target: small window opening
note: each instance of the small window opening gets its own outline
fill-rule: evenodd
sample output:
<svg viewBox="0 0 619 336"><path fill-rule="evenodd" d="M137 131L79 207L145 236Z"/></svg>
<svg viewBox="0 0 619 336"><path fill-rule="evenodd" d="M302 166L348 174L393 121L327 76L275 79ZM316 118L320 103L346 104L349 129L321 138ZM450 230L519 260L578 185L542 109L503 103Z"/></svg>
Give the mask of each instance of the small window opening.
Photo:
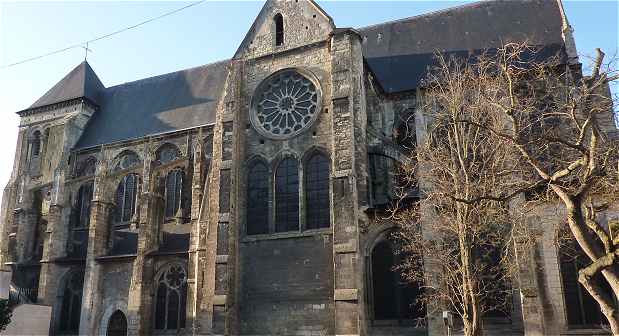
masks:
<svg viewBox="0 0 619 336"><path fill-rule="evenodd" d="M36 157L39 156L41 147L41 133L38 131L36 131L33 136L32 145L32 156Z"/></svg>
<svg viewBox="0 0 619 336"><path fill-rule="evenodd" d="M274 18L275 28L275 34L276 46L280 46L283 45L284 41L284 31L283 18L281 14L277 14Z"/></svg>

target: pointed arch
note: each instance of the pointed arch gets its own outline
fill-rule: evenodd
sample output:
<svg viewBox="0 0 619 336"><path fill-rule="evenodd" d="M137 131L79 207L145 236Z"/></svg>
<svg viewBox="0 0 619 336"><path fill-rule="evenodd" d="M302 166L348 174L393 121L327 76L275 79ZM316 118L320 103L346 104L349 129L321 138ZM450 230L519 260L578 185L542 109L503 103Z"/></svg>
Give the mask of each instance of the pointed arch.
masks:
<svg viewBox="0 0 619 336"><path fill-rule="evenodd" d="M165 211L164 209L165 218L168 219L175 217L180 214L178 212L182 205L183 185L185 178L184 171L180 168L176 168L168 172L165 179Z"/></svg>
<svg viewBox="0 0 619 336"><path fill-rule="evenodd" d="M116 310L110 317L107 324L107 329L106 336L127 336L127 319L124 313L120 310Z"/></svg>
<svg viewBox="0 0 619 336"><path fill-rule="evenodd" d="M115 223L126 223L130 221L135 213L136 207L138 187L139 187L139 175L135 174L126 174L121 180L116 190L115 197L115 206L114 219Z"/></svg>
<svg viewBox="0 0 619 336"><path fill-rule="evenodd" d="M159 164L164 164L178 159L181 155L179 148L175 145L171 143L164 143L157 149L156 154L156 159Z"/></svg>
<svg viewBox="0 0 619 336"><path fill-rule="evenodd" d="M76 195L72 210L73 211L72 224L72 228L83 227L88 227L90 218L91 203L93 195L94 184L92 180L81 185Z"/></svg>
<svg viewBox="0 0 619 336"><path fill-rule="evenodd" d="M305 208L305 225L306 229L311 229L328 228L330 225L330 186L330 166L328 157L322 151L314 150L310 154L304 161L304 186Z"/></svg>
<svg viewBox="0 0 619 336"><path fill-rule="evenodd" d="M393 268L400 262L401 256L397 254L395 245L388 237L394 228L385 228L377 233L376 237L366 249L366 264L369 310L370 315L373 320L408 320L425 318L426 312L425 306L416 299L422 294L422 284L413 284L404 280L399 272ZM420 267L424 267L421 259L416 262Z"/></svg>
<svg viewBox="0 0 619 336"><path fill-rule="evenodd" d="M246 219L246 231L247 235L264 234L269 232L269 209L268 205L269 193L269 171L266 162L260 158L256 158L250 162L247 172L247 192Z"/></svg>
<svg viewBox="0 0 619 336"><path fill-rule="evenodd" d="M154 314L155 317L154 330L175 330L184 329L186 325L187 273L186 267L181 262L173 262L166 265L160 269L155 277L154 286Z"/></svg>
<svg viewBox="0 0 619 336"><path fill-rule="evenodd" d="M76 167L74 175L76 177L82 177L91 176L95 175L96 170L97 160L94 156L90 156L85 159L80 161L76 164Z"/></svg>
<svg viewBox="0 0 619 336"><path fill-rule="evenodd" d="M118 171L133 168L137 166L140 162L140 157L133 151L129 150L125 150L118 155L117 155L113 162L114 162L114 166L113 171Z"/></svg>
<svg viewBox="0 0 619 336"><path fill-rule="evenodd" d="M299 230L299 167L298 160L292 157L284 157L278 165L275 174L275 232L282 232Z"/></svg>
<svg viewBox="0 0 619 336"><path fill-rule="evenodd" d="M77 334L79 330L80 317L83 291L84 271L82 268L69 270L64 276L62 284L59 288L58 296L59 312L57 315L57 322L56 322L58 334Z"/></svg>

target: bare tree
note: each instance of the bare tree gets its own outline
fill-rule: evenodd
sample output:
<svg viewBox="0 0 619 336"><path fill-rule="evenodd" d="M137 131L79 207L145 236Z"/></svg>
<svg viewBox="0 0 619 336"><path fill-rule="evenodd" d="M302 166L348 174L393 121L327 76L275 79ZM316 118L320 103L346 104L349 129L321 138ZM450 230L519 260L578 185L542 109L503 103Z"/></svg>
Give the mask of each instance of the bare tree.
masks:
<svg viewBox="0 0 619 336"><path fill-rule="evenodd" d="M452 268L459 277L458 282L448 282L450 272L446 272L440 280L450 288L450 296L443 300L459 300L452 305L463 318L468 335L473 335L479 324L480 287L478 274L469 275L470 269L475 270L472 253L489 240L481 237L494 225L498 225L498 245L505 246L505 231L527 231L512 218L505 218L505 201L522 193L537 201L563 204L566 216L564 222L571 236L590 260L588 265L579 270L579 281L600 306L614 334L619 336L619 311L614 298L603 290L606 281L615 297L619 297L619 229L608 226L601 213L617 203L619 195L619 144L615 135L612 113L613 103L607 84L618 77L603 63L604 55L599 49L589 76L583 76L579 65L567 65L560 56L548 57L547 50L520 44L508 44L499 49L460 63L442 61L434 76L430 77L423 95L423 110L431 119L427 142L418 147L419 166L416 173L422 184L426 184L420 207L434 210L436 217L424 237L437 236L442 238L434 242L425 238L423 247L445 267ZM459 239L452 255L456 261L450 262L431 249L443 248L448 236Z"/></svg>
<svg viewBox="0 0 619 336"><path fill-rule="evenodd" d="M433 72L419 98L419 108L428 122L425 138L404 162L400 164L398 202L390 209L388 219L397 223L400 228L395 234L404 257L398 268L409 282L426 283L422 299L429 310L449 309L461 318L465 336L482 335L482 317L491 312L509 312L511 299L510 281L511 275L509 251L514 237L523 234L519 218L510 214L508 202L512 196L531 188L531 181L526 178L527 172L518 161L520 153L508 142L497 142L489 130L504 126L505 121L500 114L490 112L494 107L487 104L485 83L478 81L477 69L455 60L439 58L441 66ZM420 200L414 207L404 205L411 186L420 188ZM422 255L425 265L419 265Z"/></svg>

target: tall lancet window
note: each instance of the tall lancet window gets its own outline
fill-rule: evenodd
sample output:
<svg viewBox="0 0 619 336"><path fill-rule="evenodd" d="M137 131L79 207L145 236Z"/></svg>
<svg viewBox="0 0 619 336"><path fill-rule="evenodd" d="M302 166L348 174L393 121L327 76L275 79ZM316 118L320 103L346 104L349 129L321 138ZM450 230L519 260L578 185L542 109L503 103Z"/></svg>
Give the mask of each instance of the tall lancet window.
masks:
<svg viewBox="0 0 619 336"><path fill-rule="evenodd" d="M139 177L137 174L128 174L120 182L116 191L115 204L116 202L115 221L117 223L126 223L131 220L135 212L137 196L137 192Z"/></svg>
<svg viewBox="0 0 619 336"><path fill-rule="evenodd" d="M183 185L183 180L184 174L181 169L174 169L168 173L166 177L165 188L165 217L168 219L175 217L178 213L178 211L181 206L181 201Z"/></svg>
<svg viewBox="0 0 619 336"><path fill-rule="evenodd" d="M31 152L33 157L37 157L40 155L41 147L41 132L37 131L33 133L32 139Z"/></svg>
<svg viewBox="0 0 619 336"><path fill-rule="evenodd" d="M275 42L276 46L280 46L284 44L284 26L283 17L280 13L276 14L274 18L275 32Z"/></svg>
<svg viewBox="0 0 619 336"><path fill-rule="evenodd" d="M268 203L269 195L269 173L265 164L261 162L256 162L251 167L247 179L247 233L248 235L268 233L269 230L268 225L269 220L268 219L269 207Z"/></svg>
<svg viewBox="0 0 619 336"><path fill-rule="evenodd" d="M306 162L305 169L305 187L306 209L306 229L328 228L330 225L330 211L329 188L329 161L324 155L316 153Z"/></svg>
<svg viewBox="0 0 619 336"><path fill-rule="evenodd" d="M277 169L275 179L276 207L275 226L276 232L294 231L299 229L299 175L298 164L296 160L292 158L285 158L279 165Z"/></svg>

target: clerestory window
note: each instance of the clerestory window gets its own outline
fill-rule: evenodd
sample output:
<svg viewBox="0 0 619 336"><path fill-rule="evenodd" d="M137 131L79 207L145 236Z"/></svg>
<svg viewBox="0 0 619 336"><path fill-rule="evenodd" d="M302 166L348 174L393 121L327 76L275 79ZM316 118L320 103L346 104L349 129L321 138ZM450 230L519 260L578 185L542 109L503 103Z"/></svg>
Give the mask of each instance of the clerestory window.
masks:
<svg viewBox="0 0 619 336"><path fill-rule="evenodd" d="M174 169L167 174L165 184L165 217L168 218L176 217L181 206L182 201L181 200L183 188L184 172L180 169Z"/></svg>
<svg viewBox="0 0 619 336"><path fill-rule="evenodd" d="M117 188L115 198L116 209L114 218L116 223L125 223L131 220L135 212L137 197L137 192L139 177L137 174L129 174L124 176Z"/></svg>

